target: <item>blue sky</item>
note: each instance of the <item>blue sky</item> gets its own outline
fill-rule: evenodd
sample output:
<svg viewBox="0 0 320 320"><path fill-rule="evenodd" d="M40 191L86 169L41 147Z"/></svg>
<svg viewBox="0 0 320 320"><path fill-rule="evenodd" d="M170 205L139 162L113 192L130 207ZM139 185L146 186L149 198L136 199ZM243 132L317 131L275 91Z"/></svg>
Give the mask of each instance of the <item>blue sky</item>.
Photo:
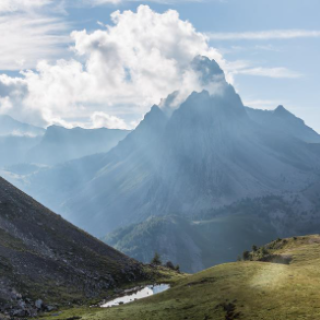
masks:
<svg viewBox="0 0 320 320"><path fill-rule="evenodd" d="M48 66L42 67L42 77L31 76L25 81L25 75L19 74L19 70L31 69L35 71L38 62L46 58L50 67L50 79L56 78L52 72L62 73L53 69L58 59L74 59L86 66L89 53L84 51L84 42L80 43L76 53L69 48L74 46L74 39L70 39L69 34L73 31L87 29L87 36L99 29L105 30L105 25L114 25L110 17L111 12L129 10L136 12L139 4L146 4L155 12L162 14L169 9L177 10L182 21L188 20L198 32L206 36L209 46L218 50L225 62L225 66L232 75L233 83L246 105L255 107L272 109L281 104L298 116L305 120L308 125L320 132L320 92L319 88L320 68L320 22L319 18L320 2L316 0L272 0L170 1L146 1L119 1L115 3L101 3L105 0L85 1L33 0L38 6L23 7L20 0L10 0L16 3L16 8L8 8L5 3L0 8L0 29L6 27L10 17L12 32L18 41L10 41L13 37L7 34L0 47L5 54L0 62L1 73L14 78L18 76L28 84L6 79L6 86L28 87L21 93L10 96L10 102L1 91L0 112L15 115L28 114L26 120L42 125L54 123L71 126L78 123L90 126L86 119L82 119L80 111L90 105L90 111L82 113L96 121L95 125L108 125L111 121L113 126L134 126L149 107L138 108L139 98L132 107L126 106L126 100L111 102L106 106L103 102L103 96L98 102L86 97L79 101L69 100L78 105L67 112L63 112L48 100L38 94L34 94L33 98L25 97L25 91L45 89L44 82L48 84ZM28 41L21 46L19 40L19 31ZM34 106L38 100L43 104L44 111ZM10 103L22 104L21 109L14 108ZM20 94L24 99L23 103L16 97ZM40 22L34 25L30 24L31 20ZM155 96L161 96L161 92L156 91ZM93 40L86 36L83 41ZM11 57L15 57L15 63L10 61ZM153 102L149 96L146 103ZM109 95L105 97L109 102Z"/></svg>

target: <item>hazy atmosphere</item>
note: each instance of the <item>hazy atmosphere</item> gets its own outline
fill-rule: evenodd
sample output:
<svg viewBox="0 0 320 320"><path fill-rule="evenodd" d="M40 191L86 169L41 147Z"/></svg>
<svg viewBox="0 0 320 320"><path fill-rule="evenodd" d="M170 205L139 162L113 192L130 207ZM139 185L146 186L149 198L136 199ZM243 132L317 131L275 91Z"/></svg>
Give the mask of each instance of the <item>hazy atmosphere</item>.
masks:
<svg viewBox="0 0 320 320"><path fill-rule="evenodd" d="M184 1L90 0L0 0L0 320L38 319L47 320L179 320L183 319L204 320L276 320L320 319L320 120L320 60L320 1L270 0L188 0Z"/></svg>

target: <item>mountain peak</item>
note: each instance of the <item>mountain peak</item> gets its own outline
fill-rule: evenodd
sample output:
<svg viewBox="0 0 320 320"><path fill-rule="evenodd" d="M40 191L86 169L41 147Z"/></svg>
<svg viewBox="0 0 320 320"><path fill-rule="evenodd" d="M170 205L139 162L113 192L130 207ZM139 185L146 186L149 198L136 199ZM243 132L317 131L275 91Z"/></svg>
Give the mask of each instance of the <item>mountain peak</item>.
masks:
<svg viewBox="0 0 320 320"><path fill-rule="evenodd" d="M139 125L138 128L142 126L143 127L147 125L148 126L157 126L162 125L167 122L167 118L163 111L157 105L153 105L149 112L146 114L144 118Z"/></svg>
<svg viewBox="0 0 320 320"><path fill-rule="evenodd" d="M283 106L284 105L280 105L273 111L273 115L279 118L282 118L297 124L304 125L304 121L301 119L297 117Z"/></svg>
<svg viewBox="0 0 320 320"><path fill-rule="evenodd" d="M155 105L153 105L150 110L148 114L147 112L147 115L159 114L162 113L162 112L159 106Z"/></svg>
<svg viewBox="0 0 320 320"><path fill-rule="evenodd" d="M47 140L55 139L59 137L63 137L68 131L69 130L64 127L56 125L52 125L48 127L44 136L44 139Z"/></svg>
<svg viewBox="0 0 320 320"><path fill-rule="evenodd" d="M65 127L57 125L52 125L48 127L47 130L48 131L58 131L67 130Z"/></svg>
<svg viewBox="0 0 320 320"><path fill-rule="evenodd" d="M285 108L284 107L283 105L279 105L274 111L274 114L281 116L285 116L289 115L293 116L294 115Z"/></svg>
<svg viewBox="0 0 320 320"><path fill-rule="evenodd" d="M127 137L127 138L120 142L122 152L124 149L126 153L135 148L143 146L152 142L159 138L159 137L163 132L168 121L168 119L164 112L157 105L153 105L149 112L145 115L143 120L139 124Z"/></svg>
<svg viewBox="0 0 320 320"><path fill-rule="evenodd" d="M222 94L218 94L212 95L206 90L199 92L193 92L188 98L174 114L175 117L183 115L185 117L192 119L198 118L202 118L205 122L209 121L208 125L213 122L223 118L227 121L231 121L233 119L238 119L244 115L246 115L245 110L242 103L240 98L231 85L227 85L224 90Z"/></svg>
<svg viewBox="0 0 320 320"><path fill-rule="evenodd" d="M192 62L192 66L194 70L200 73L200 79L203 85L205 86L213 82L220 81L222 80L225 81L225 76L223 71L215 60L211 60L207 57L201 56L197 56Z"/></svg>

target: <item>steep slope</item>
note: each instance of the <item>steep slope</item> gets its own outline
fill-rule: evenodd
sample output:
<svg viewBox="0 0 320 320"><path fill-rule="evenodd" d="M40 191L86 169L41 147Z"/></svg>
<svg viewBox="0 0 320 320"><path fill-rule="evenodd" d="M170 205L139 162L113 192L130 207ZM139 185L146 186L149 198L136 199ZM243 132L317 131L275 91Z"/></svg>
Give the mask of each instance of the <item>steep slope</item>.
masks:
<svg viewBox="0 0 320 320"><path fill-rule="evenodd" d="M15 136L40 136L44 134L45 133L45 129L20 122L7 115L0 115L0 136L14 135Z"/></svg>
<svg viewBox="0 0 320 320"><path fill-rule="evenodd" d="M258 319L275 320L320 319L320 302L318 298L318 293L320 289L320 274L319 263L320 241L319 235L277 240L257 250L252 256L254 261L244 261L219 265L194 275L178 280L171 289L158 295L123 306L106 309L69 310L60 315L60 319L81 316L86 319L126 319L136 320L189 319L199 320L208 319L230 320L237 319L254 320Z"/></svg>
<svg viewBox="0 0 320 320"><path fill-rule="evenodd" d="M52 165L59 163L93 154L106 152L118 144L118 142L125 138L129 131L125 130L114 130L105 128L88 130L80 128L68 129L56 126L47 127L47 130L41 142L29 151L25 160L30 163L34 163Z"/></svg>
<svg viewBox="0 0 320 320"><path fill-rule="evenodd" d="M21 316L33 314L35 299L41 299L47 304L56 304L63 305L80 302L84 299L97 298L107 294L109 290L130 282L144 279L144 273L141 264L127 257L70 224L35 201L31 198L0 178L0 309Z"/></svg>
<svg viewBox="0 0 320 320"><path fill-rule="evenodd" d="M282 106L280 104L276 109L271 111L267 110L263 110L248 108L246 110L251 119L270 130L277 131L281 134L289 134L303 141L310 143L320 143L320 135L312 129L305 125L304 121L298 118L291 113Z"/></svg>

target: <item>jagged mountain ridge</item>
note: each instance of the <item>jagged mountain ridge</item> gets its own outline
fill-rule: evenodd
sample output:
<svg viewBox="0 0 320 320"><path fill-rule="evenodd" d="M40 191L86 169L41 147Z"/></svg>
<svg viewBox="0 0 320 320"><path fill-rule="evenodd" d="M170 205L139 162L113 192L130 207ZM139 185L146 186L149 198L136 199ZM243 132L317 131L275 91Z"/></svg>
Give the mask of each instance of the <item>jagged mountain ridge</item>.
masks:
<svg viewBox="0 0 320 320"><path fill-rule="evenodd" d="M97 298L106 294L108 290L130 282L134 280L144 279L142 265L108 246L72 225L59 216L50 211L0 177L0 314L2 309L8 310L8 305L16 306L20 311L30 315L36 299L41 299L47 304L53 304L57 303L67 305L71 300L74 304L85 298ZM22 301L20 297L29 298L31 302Z"/></svg>
<svg viewBox="0 0 320 320"><path fill-rule="evenodd" d="M220 68L211 68L219 73L217 78L212 76L218 83L219 90L211 94L207 91L194 93L167 119L162 110L155 106L136 129L107 154L94 157L89 157L47 170L29 178L24 188L37 198L64 215L74 223L99 236L118 227L145 220L148 216L176 213L194 214L229 204L247 197L252 198L273 195L296 194L316 181L319 176L319 154L304 141L298 138L289 130L284 133L276 128L267 128L251 118L237 93L221 76ZM312 208L313 204L306 198L302 207ZM44 183L44 177L54 183L49 186ZM213 60L209 63L216 64Z"/></svg>
<svg viewBox="0 0 320 320"><path fill-rule="evenodd" d="M77 127L72 129L68 129L60 126L50 126L46 129L41 128L20 122L6 115L0 115L0 166L4 170L3 175L16 174L15 169L17 165L24 171L30 170L30 165L45 166L49 166L90 155L107 152L115 146L129 134L130 130L123 130L102 128L98 129L85 129ZM34 172L37 171L36 166Z"/></svg>

